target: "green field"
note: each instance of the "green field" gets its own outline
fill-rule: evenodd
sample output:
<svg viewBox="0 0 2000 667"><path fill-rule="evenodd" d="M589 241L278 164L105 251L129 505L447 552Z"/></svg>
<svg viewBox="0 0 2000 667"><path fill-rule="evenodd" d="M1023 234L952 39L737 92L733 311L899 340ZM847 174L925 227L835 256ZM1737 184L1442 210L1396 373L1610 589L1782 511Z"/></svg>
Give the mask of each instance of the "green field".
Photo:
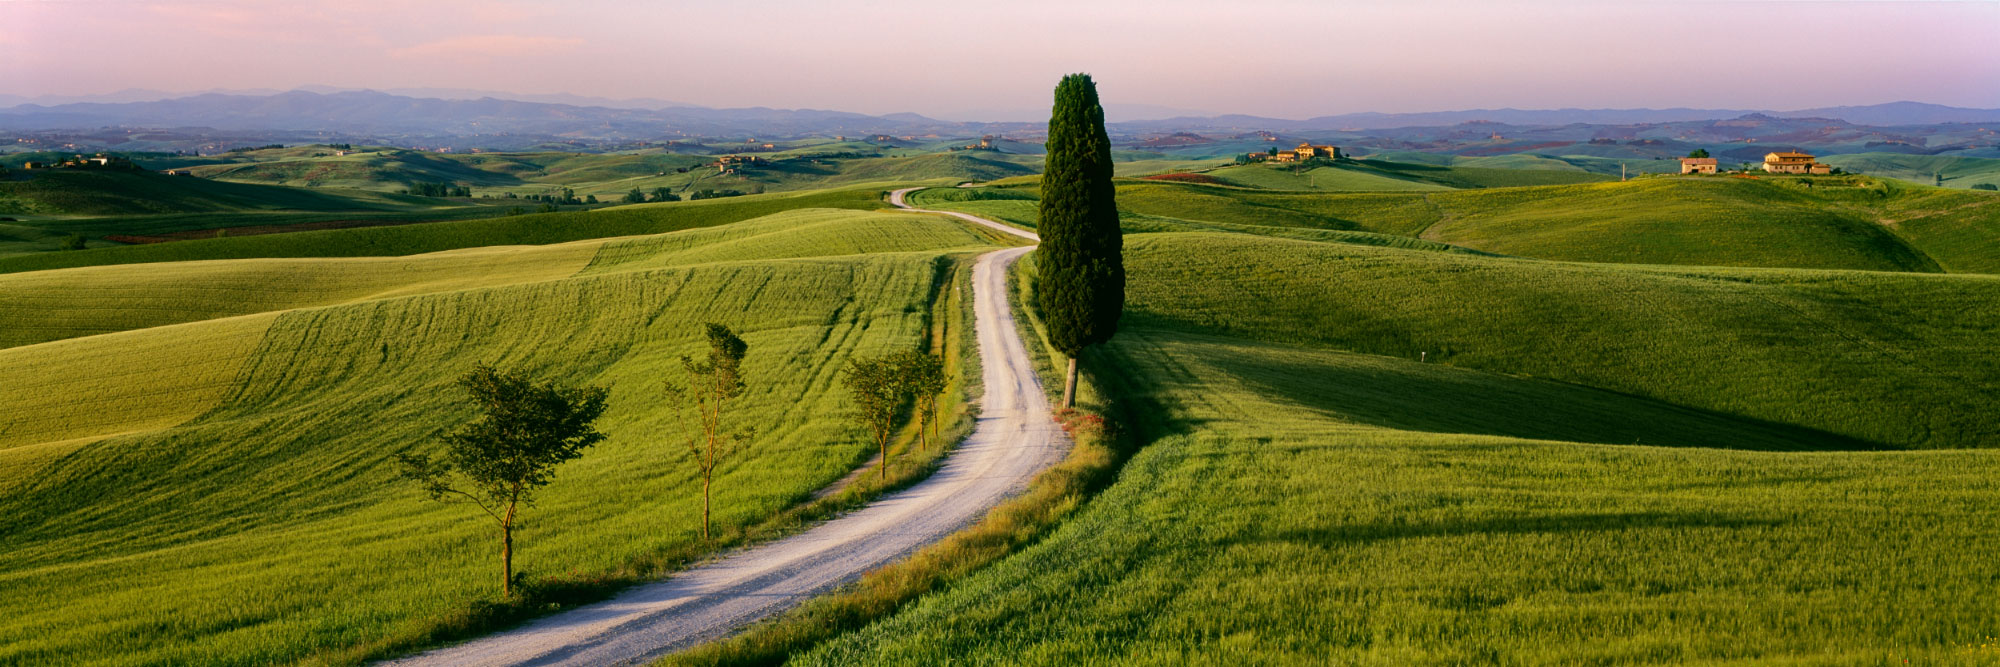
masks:
<svg viewBox="0 0 2000 667"><path fill-rule="evenodd" d="M648 234L723 224L798 208L840 208L870 210L884 207L880 192L872 188L772 194L685 202L634 205L588 210L396 226L370 227L207 239L147 245L120 246L76 252L41 253L0 258L0 274L77 267L219 259L394 256L495 245L539 245L589 239Z"/></svg>
<svg viewBox="0 0 2000 667"><path fill-rule="evenodd" d="M1976 185L2000 186L2000 159L1969 157L1915 155L1890 153L1856 153L1825 156L1821 161L1850 172L1900 179L1927 185L1935 183L1938 177L1942 175L1944 188L1970 188Z"/></svg>
<svg viewBox="0 0 2000 667"><path fill-rule="evenodd" d="M698 548L698 485L684 450L664 444L658 382L699 344L699 322L725 321L750 342L749 393L742 405L761 433L749 451L722 466L716 520L725 532L765 520L842 476L871 450L845 426L836 372L849 356L909 347L924 341L947 257L992 247L990 238L946 217L812 209L794 210L725 227L528 248L487 248L399 258L257 260L104 267L19 274L7 292L61 296L62 304L19 304L4 329L14 347L0 350L8 414L0 429L0 598L18 611L0 623L0 663L261 664L318 656L338 661L426 643L493 594L492 535L470 508L433 503L394 477L388 461L469 415L449 383L476 362L518 367L545 378L609 385L608 441L565 468L528 517L516 563L549 585L586 583L652 554Z"/></svg>
<svg viewBox="0 0 2000 667"><path fill-rule="evenodd" d="M1878 178L1608 178L1601 158L1396 156L1299 173L1254 164L1209 170L1234 186L1118 179L1129 283L1120 335L1087 358L1086 406L1121 426L1123 464L1100 490L1056 504L1069 517L1016 552L794 659L795 664L1876 664L1995 663L1990 553L2000 546L2000 356L2000 195ZM692 180L664 150L595 156L365 152L333 159L307 146L208 163L248 181L313 162L367 167L307 188L171 179L331 198L116 216L30 214L0 229L0 513L0 664L346 664L433 644L474 626L494 593L490 532L466 508L427 503L387 465L469 415L449 383L481 361L612 389L606 443L564 468L529 518L517 563L545 588L599 590L640 577L634 564L699 554L693 466L661 440L659 381L700 345L697 323L725 321L747 339L757 444L723 468L718 523L736 535L794 509L870 455L845 418L837 371L848 358L932 342L948 283L971 254L1009 242L947 217L883 210L882 192L897 183L988 183L921 190L911 203L1036 226L1039 157L800 142L761 171ZM767 194L525 215L382 193L390 167L531 193L557 182L614 194L647 183L767 188ZM154 234L361 220L396 224L46 252L65 235ZM1208 167L1151 153L1127 155L1126 173Z"/></svg>
<svg viewBox="0 0 2000 667"><path fill-rule="evenodd" d="M1531 261L1210 234L1154 234L1128 240L1129 305L1120 336L1090 363L1098 384L1120 397L1140 447L1117 481L1048 539L894 615L794 660L796 664L1596 664L1750 662L1787 664L1970 663L1992 661L1990 600L2000 589L1979 555L2000 547L1988 527L1999 517L2000 461L1986 448L2000 443L1992 397L2000 366L1968 362L1996 325L2000 283L1990 278L1799 271L1665 270Z"/></svg>
<svg viewBox="0 0 2000 667"><path fill-rule="evenodd" d="M1119 182L1119 203L1128 232L1157 231L1135 215L1250 226L1344 230L1417 238L1491 253L1556 260L1641 264L1809 268L1931 272L2000 272L2000 194L1939 189L1879 179L1821 179L1816 186L1800 179L1768 179L1655 177L1627 182L1426 192L1338 193L1286 192L1137 180ZM924 205L988 215L1026 226L1033 226L1036 194L1031 183L957 191L924 191L915 200Z"/></svg>
<svg viewBox="0 0 2000 667"><path fill-rule="evenodd" d="M449 203L420 197L356 190L317 190L219 181L182 176L169 176L146 172L75 170L40 170L20 173L14 178L0 179L0 214L88 215L93 216L260 210L326 211L382 211L445 206Z"/></svg>

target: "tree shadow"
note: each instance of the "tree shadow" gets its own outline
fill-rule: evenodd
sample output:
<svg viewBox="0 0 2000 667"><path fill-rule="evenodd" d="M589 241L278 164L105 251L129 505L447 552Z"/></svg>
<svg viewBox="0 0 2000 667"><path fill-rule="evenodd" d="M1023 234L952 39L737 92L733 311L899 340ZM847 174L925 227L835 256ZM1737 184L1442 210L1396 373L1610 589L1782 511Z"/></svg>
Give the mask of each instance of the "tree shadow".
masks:
<svg viewBox="0 0 2000 667"><path fill-rule="evenodd" d="M1573 384L1511 376L1387 357L1314 350L1234 339L1171 333L1166 336L1195 345L1200 351L1191 362L1223 372L1263 396L1315 410L1337 420L1405 431L1485 435L1588 443L1720 448L1767 451L1838 451L1895 449L1887 445L1800 426L1766 421Z"/></svg>

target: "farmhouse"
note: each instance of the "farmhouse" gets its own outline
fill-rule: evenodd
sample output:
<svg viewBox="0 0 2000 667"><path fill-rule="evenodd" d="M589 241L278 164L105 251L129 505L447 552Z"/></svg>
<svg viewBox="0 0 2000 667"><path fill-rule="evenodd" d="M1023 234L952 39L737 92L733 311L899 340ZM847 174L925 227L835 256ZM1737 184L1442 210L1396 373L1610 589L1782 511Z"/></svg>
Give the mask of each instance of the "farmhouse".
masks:
<svg viewBox="0 0 2000 667"><path fill-rule="evenodd" d="M1303 161L1315 158L1334 159L1338 157L1339 153L1337 146L1325 145L1312 145L1308 142L1303 142L1292 151L1296 156L1296 160Z"/></svg>
<svg viewBox="0 0 2000 667"><path fill-rule="evenodd" d="M1767 154L1764 159L1763 169L1767 172L1797 174L1831 174L1831 166L1816 162L1813 155L1795 151L1781 151Z"/></svg>
<svg viewBox="0 0 2000 667"><path fill-rule="evenodd" d="M1703 174L1717 174L1718 162L1716 158L1690 158L1680 158L1682 174L1698 173Z"/></svg>

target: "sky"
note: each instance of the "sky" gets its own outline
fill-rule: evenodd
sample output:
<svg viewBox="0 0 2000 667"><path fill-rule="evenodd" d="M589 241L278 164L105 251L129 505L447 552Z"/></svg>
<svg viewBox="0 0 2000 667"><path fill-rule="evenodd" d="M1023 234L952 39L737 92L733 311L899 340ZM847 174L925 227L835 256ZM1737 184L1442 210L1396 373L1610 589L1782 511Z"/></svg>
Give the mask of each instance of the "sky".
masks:
<svg viewBox="0 0 2000 667"><path fill-rule="evenodd" d="M2000 107L2000 2L1891 2L1568 0L1505 2L1274 0L1027 0L1018 2L771 0L570 0L558 3L511 0L0 0L0 96L76 96L139 89L179 92L332 86L346 88L449 88L669 100L706 106L834 109L874 114L912 112L959 121L1044 118L1053 86L1065 72L1090 72L1114 119L1184 111L1303 118L1361 111L1406 112L1488 108L1714 108L1787 110L1908 100L1969 107Z"/></svg>

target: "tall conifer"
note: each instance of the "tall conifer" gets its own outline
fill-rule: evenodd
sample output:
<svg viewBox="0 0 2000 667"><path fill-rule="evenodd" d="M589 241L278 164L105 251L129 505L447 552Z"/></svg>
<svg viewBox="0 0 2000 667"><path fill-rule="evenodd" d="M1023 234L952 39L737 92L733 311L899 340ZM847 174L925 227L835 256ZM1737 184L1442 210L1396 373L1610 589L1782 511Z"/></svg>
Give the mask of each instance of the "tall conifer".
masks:
<svg viewBox="0 0 2000 667"><path fill-rule="evenodd" d="M1086 73L1065 76L1057 87L1047 138L1047 154L1040 199L1037 300L1054 346L1069 359L1063 402L1065 408L1073 406L1077 373L1076 359L1085 347L1107 341L1114 335L1123 306L1125 277L1122 262L1122 240L1112 178L1113 168L1103 112L1092 79Z"/></svg>

